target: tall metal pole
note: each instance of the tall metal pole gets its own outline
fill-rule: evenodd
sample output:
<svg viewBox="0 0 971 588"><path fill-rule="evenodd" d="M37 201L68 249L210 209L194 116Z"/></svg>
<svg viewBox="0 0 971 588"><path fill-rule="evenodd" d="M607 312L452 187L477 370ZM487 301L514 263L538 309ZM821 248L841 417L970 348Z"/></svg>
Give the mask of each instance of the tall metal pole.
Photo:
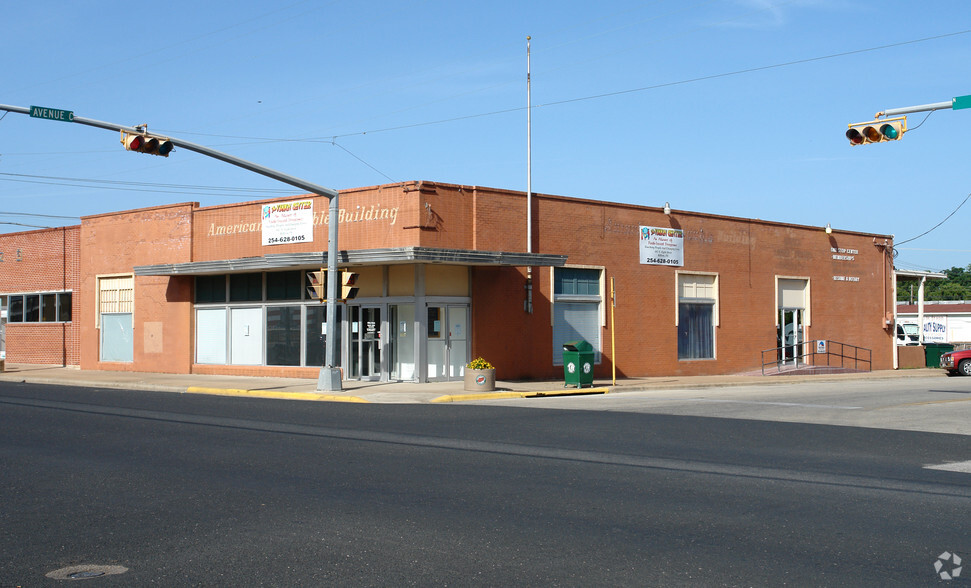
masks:
<svg viewBox="0 0 971 588"><path fill-rule="evenodd" d="M327 268L328 272L327 337L327 349L325 363L321 370L318 381L318 390L341 390L341 382L340 371L336 364L335 333L337 327L336 314L336 282L339 278L337 269L338 215L338 192L289 175L204 146L173 137L165 136L174 146L198 153L262 175L329 199L330 219L328 226L328 245ZM76 116L71 115L71 119L64 121L115 131L159 137L163 136L147 132L143 129ZM27 107L12 106L0 104L0 110L30 115L32 111Z"/></svg>
<svg viewBox="0 0 971 588"><path fill-rule="evenodd" d="M531 160L531 88L530 55L530 43L531 37L527 36L527 156L527 213L526 217L527 225L526 235L527 245L526 249L527 253L532 253L532 203ZM532 269L529 265L527 269L525 310L528 314L532 314Z"/></svg>
<svg viewBox="0 0 971 588"><path fill-rule="evenodd" d="M340 370L338 366L337 344L338 339L337 332L340 326L336 316L337 307L339 272L337 268L338 248L337 231L339 210L338 205L338 197L330 198L329 210L327 264L328 268L326 286L327 292L326 315L326 351L325 364L319 373L317 389L323 391L338 391L342 389L342 380Z"/></svg>
<svg viewBox="0 0 971 588"><path fill-rule="evenodd" d="M527 249L527 253L532 253L532 238L531 199L532 195L531 178L531 93L530 50L530 43L531 37L527 35L527 142Z"/></svg>

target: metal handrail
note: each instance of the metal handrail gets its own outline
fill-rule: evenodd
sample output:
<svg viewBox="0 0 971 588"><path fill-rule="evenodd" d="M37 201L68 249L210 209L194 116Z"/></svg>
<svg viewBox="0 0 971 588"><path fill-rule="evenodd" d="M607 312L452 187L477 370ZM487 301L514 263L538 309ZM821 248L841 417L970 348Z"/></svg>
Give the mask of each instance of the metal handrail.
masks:
<svg viewBox="0 0 971 588"><path fill-rule="evenodd" d="M782 372L785 365L821 367L821 366L846 368L861 370L861 364L865 364L865 371L872 371L872 353L870 349L830 340L812 340L792 345L782 346L762 351L762 374L766 375L766 366L776 365L778 374ZM766 361L766 353L772 354L772 360ZM834 362L836 358L840 361L837 366ZM852 360L852 368L846 364ZM801 353L794 353L801 348ZM825 358L824 364L821 358Z"/></svg>

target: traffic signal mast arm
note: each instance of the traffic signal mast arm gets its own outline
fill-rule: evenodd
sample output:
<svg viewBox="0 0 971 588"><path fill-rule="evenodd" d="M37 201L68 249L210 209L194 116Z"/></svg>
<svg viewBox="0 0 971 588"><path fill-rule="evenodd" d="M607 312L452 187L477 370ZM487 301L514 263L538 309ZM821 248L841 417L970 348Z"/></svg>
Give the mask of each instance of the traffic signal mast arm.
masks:
<svg viewBox="0 0 971 588"><path fill-rule="evenodd" d="M338 192L239 158L213 149L176 138L164 137L173 146L183 148L265 176L317 195L329 198L330 219L337 219L339 210L338 205ZM337 365L336 345L326 345L325 364L322 368L318 381L318 390L341 390L341 380L340 369ZM64 117L59 116L55 119L135 135L151 136L141 128L128 127L107 122L75 116L72 111L56 111L49 108L52 112L63 113ZM337 276L338 238L338 222L332 221L328 226L327 272ZM332 279L327 285L327 299L326 322L328 333L336 333L338 328L336 319L337 281ZM36 118L29 108L0 104L0 111L6 111L29 115ZM46 115L38 118L51 118Z"/></svg>
<svg viewBox="0 0 971 588"><path fill-rule="evenodd" d="M71 120L66 121L129 134L147 136L170 141L173 146L196 152L291 185L306 191L333 199L338 196L338 192L254 163L233 156L210 148L180 139L151 134L147 132L144 125L136 127L128 127L112 123L76 116L72 116ZM0 104L0 110L30 115L30 109L25 107L12 106Z"/></svg>
<svg viewBox="0 0 971 588"><path fill-rule="evenodd" d="M971 107L971 96L963 96L954 98L950 101L914 106L891 109L887 109L875 114L875 118L895 116L921 112L926 112L944 109L954 109L954 110ZM963 103L967 99L967 104Z"/></svg>

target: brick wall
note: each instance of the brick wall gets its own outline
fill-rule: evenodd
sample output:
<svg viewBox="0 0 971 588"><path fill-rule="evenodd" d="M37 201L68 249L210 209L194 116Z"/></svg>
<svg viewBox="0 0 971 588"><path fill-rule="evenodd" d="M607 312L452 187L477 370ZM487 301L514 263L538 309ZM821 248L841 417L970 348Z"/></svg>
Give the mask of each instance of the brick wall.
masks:
<svg viewBox="0 0 971 588"><path fill-rule="evenodd" d="M747 219L678 212L666 215L659 209L534 194L534 253L568 254L568 264L603 268L609 297L609 279L614 278L617 291L615 350L610 349L610 311L607 307L601 332L602 363L596 367L597 377L609 377L615 359L618 376L732 374L761 368L762 351L777 347L776 279L783 276L810 280L810 323L806 329L806 340L825 339L870 349L873 369L891 369L893 339L885 321L891 307L889 237L837 231L827 235L821 228L779 224ZM560 368L553 367L550 334L550 290L548 270L541 270L534 286L534 316L525 315L522 309L524 275L520 271L479 268L474 273L474 354L482 354L499 366L497 377L516 377L530 367L561 377ZM717 273L719 282L719 323L715 330L715 360L679 360L677 354L677 309L676 272ZM525 240L525 194L476 190L475 219L476 246L483 249L521 251ZM674 228L685 232L683 268L639 264L639 226Z"/></svg>
<svg viewBox="0 0 971 588"><path fill-rule="evenodd" d="M133 334L133 362L100 362L100 335L97 320L96 295L99 276L133 274L133 267L161 263L191 262L192 213L198 204L183 203L172 205L85 217L80 228L80 270L83 299L77 306L82 341L81 368L172 373L188 373L191 362L192 320L192 279L185 277L136 276L134 283Z"/></svg>
<svg viewBox="0 0 971 588"><path fill-rule="evenodd" d="M206 261L311 251L326 251L328 245L329 201L326 197L305 195L278 199L202 208L195 211L192 231L193 261ZM428 222L424 215L419 214L418 190L401 184L389 186L341 191L339 196L338 233L340 250L411 246L418 245L422 224ZM292 201L297 199L309 199L313 201L314 225L314 239L312 243L287 244L262 246L261 213L263 204Z"/></svg>
<svg viewBox="0 0 971 588"><path fill-rule="evenodd" d="M79 226L74 226L0 235L0 291L5 294L72 291L72 321L64 323L8 323L6 330L6 363L26 363L77 366L80 362L80 348L78 306L83 297L79 289Z"/></svg>
<svg viewBox="0 0 971 588"><path fill-rule="evenodd" d="M615 361L618 376L689 375L744 372L761 367L761 351L777 347L775 282L783 276L810 280L808 339L833 340L873 350L873 369L890 369L894 340L885 322L891 310L889 236L839 231L828 234L820 228L676 211L667 216L658 208L537 194L533 195L533 253L568 254L568 264L602 268L606 285L615 280L617 292L615 350L611 346L609 298L605 296L598 377L609 377ZM95 299L99 276L131 273L134 266L237 258L326 249L328 200L313 196L315 218L314 243L262 247L260 229L261 201L205 208L190 203L85 217L79 227L0 235L0 281L3 293L72 290L74 311L71 324L10 325L8 332L8 361L79 364L86 369L121 369L185 373L193 369L192 277L143 276L135 278L134 362L121 365L99 362ZM340 193L340 250L415 246L519 252L526 250L526 197L524 193L450 184L419 182L347 190ZM562 368L553 364L551 321L552 282L550 268L533 268L533 314L524 312L526 268L480 267L472 268L472 351L497 365L499 378L562 377ZM714 359L687 361L677 358L677 272L717 273L719 289ZM680 229L684 235L684 267L639 264L639 226ZM196 367L219 373L312 375L313 368Z"/></svg>

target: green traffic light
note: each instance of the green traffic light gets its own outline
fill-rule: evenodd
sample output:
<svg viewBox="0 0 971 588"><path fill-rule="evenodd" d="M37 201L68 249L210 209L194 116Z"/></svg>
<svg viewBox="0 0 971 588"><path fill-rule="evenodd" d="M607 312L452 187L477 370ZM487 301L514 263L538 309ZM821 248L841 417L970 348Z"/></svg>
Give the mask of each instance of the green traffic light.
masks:
<svg viewBox="0 0 971 588"><path fill-rule="evenodd" d="M885 124L880 127L881 134L887 139L890 140L894 140L899 138L899 130L894 126L890 124Z"/></svg>

